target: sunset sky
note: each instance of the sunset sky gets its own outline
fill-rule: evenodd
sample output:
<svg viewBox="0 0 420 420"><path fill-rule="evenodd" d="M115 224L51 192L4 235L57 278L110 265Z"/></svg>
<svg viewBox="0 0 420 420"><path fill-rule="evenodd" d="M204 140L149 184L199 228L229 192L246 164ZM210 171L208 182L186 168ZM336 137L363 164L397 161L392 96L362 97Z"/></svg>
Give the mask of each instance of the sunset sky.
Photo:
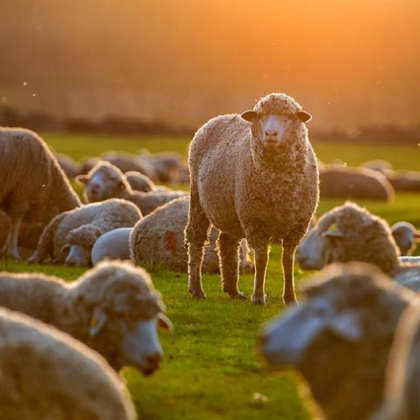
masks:
<svg viewBox="0 0 420 420"><path fill-rule="evenodd" d="M98 117L109 114L165 119L177 124L197 125L216 114L242 111L253 106L256 99L274 90L291 94L314 116L313 125L322 128L346 128L370 124L420 125L420 2L412 0L148 0L0 0L0 98L2 102L23 109L34 109L76 116Z"/></svg>

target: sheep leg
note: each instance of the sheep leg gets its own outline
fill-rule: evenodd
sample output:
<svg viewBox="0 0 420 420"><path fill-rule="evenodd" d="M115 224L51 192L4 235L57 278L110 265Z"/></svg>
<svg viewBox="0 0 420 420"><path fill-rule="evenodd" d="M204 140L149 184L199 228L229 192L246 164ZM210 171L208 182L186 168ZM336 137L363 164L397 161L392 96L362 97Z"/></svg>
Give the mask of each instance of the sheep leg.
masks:
<svg viewBox="0 0 420 420"><path fill-rule="evenodd" d="M199 201L198 189L191 184L190 203L190 209L188 217L188 223L185 232L185 241L188 246L188 261L189 283L189 292L195 297L199 299L206 298L202 285L202 267L204 252L204 246L208 243L208 239L210 228L210 223L203 210Z"/></svg>
<svg viewBox="0 0 420 420"><path fill-rule="evenodd" d="M9 242L8 250L8 254L13 258L16 260L20 260L20 257L18 247L18 239L20 227L23 219L23 216L18 216L20 217L16 217L12 218L12 221L10 234L8 244Z"/></svg>
<svg viewBox="0 0 420 420"><path fill-rule="evenodd" d="M239 272L239 252L240 240L237 239L227 234L221 232L218 238L218 250L220 265L220 269L222 281L222 290L227 293L233 298L242 298L246 296L238 290Z"/></svg>
<svg viewBox="0 0 420 420"><path fill-rule="evenodd" d="M283 300L285 304L290 304L297 303L294 287L294 274L293 270L294 266L294 259L297 246L289 246L283 245L282 263L283 267L284 286L283 291Z"/></svg>
<svg viewBox="0 0 420 420"><path fill-rule="evenodd" d="M255 256L255 268L254 287L254 291L252 297L252 303L264 305L265 303L265 280L268 261L269 258L268 253L269 248L268 243L267 245L256 247L254 248Z"/></svg>

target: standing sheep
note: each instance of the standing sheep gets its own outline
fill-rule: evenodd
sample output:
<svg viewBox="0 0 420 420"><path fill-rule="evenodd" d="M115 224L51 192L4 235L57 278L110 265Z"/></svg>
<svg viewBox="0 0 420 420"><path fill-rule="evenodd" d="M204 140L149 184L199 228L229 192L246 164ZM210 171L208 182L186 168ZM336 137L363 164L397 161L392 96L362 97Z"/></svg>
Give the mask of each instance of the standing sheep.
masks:
<svg viewBox="0 0 420 420"><path fill-rule="evenodd" d="M40 137L28 130L0 127L0 207L11 219L11 229L7 245L8 252L14 259L20 259L18 248L18 239L21 223L26 216L31 212L31 218L41 221L45 225L57 214L63 211L70 210L81 205L79 198L71 187L67 178L54 156Z"/></svg>
<svg viewBox="0 0 420 420"><path fill-rule="evenodd" d="M370 263L376 265L383 271L393 277L398 283L416 291L420 291L420 263L404 263L399 260L400 253L390 228L386 221L372 214L353 203L346 203L345 205L337 207L322 216L314 227L300 244L297 256L300 267L307 270L318 270L331 263L357 261Z"/></svg>
<svg viewBox="0 0 420 420"><path fill-rule="evenodd" d="M88 174L77 177L77 181L85 185L84 197L87 202L96 202L111 198L121 198L132 202L138 206L143 215L147 215L155 209L168 202L180 197L187 195L187 193L180 191L154 191L147 193L137 191L133 191L129 183L123 173L116 166L106 162L99 162Z"/></svg>
<svg viewBox="0 0 420 420"><path fill-rule="evenodd" d="M301 372L308 383L313 397L324 413L326 420L366 420L381 406L384 395L385 376L388 357L398 323L403 312L416 298L415 294L398 286L387 276L374 267L363 263L334 264L321 272L315 278L305 289L307 300L299 306L290 309L266 327L261 338L263 354L272 365L291 365Z"/></svg>
<svg viewBox="0 0 420 420"><path fill-rule="evenodd" d="M45 229L39 241L37 250L28 262L44 263L50 257L53 263L81 266L91 266L91 251L94 244L99 237L109 231L122 227L133 227L142 216L137 207L128 201L117 199L111 199L103 202L86 205L71 211L65 212L56 216Z"/></svg>
<svg viewBox="0 0 420 420"><path fill-rule="evenodd" d="M134 366L147 375L153 373L159 366L163 353L157 334L157 325L171 329L171 322L163 315L164 307L160 294L154 289L151 279L144 270L127 263L106 262L87 272L76 281L70 284L61 279L40 274L20 274L0 273L0 306L23 313L51 325L81 341L101 354L116 371L125 366Z"/></svg>
<svg viewBox="0 0 420 420"><path fill-rule="evenodd" d="M66 334L24 315L0 308L0 389L1 419L6 420L117 420L134 420L136 416L130 397L122 381L99 355Z"/></svg>
<svg viewBox="0 0 420 420"><path fill-rule="evenodd" d="M197 131L191 143L189 154L189 165L191 177L190 209L185 239L188 245L189 267L189 291L196 298L205 298L202 286L201 273L204 246L208 239L210 224L221 231L218 241L221 263L223 290L234 298L244 296L238 289L238 250L241 239L245 237L255 252L255 281L252 301L256 304L265 304L264 284L270 243L274 240L281 240L283 245L284 301L288 303L295 302L293 267L295 251L306 231L318 202L318 173L316 157L309 141L305 123L311 118L295 100L285 94L273 93L259 100L252 111L248 111L240 115L225 115L214 118Z"/></svg>
<svg viewBox="0 0 420 420"><path fill-rule="evenodd" d="M183 197L170 202L157 209L136 224L130 238L130 242L131 256L133 261L140 265L146 264L154 266L163 266L171 270L182 272L187 272L188 268L188 259L187 250L184 244L184 231L188 221L189 203L189 197ZM202 269L205 272L214 273L219 272L219 259L217 253L216 241L218 236L216 229L212 228L209 237L209 245L205 250ZM240 251L240 269L241 273L249 273L253 272L254 266L249 257L249 250L246 241L242 240Z"/></svg>

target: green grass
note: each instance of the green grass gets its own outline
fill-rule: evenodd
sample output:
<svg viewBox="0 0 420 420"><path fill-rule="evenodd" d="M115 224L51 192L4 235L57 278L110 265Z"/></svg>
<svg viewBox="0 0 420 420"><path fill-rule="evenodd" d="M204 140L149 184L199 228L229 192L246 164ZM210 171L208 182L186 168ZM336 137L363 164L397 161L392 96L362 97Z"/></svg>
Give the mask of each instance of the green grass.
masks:
<svg viewBox="0 0 420 420"><path fill-rule="evenodd" d="M266 307L253 307L249 301L231 301L221 293L219 276L215 275L204 275L204 286L208 296L208 300L198 302L190 298L187 292L187 275L162 270L152 273L155 285L162 293L175 329L172 334L163 332L160 336L166 355L165 361L160 370L150 378L144 378L133 369L126 369L124 373L140 418L161 420L272 419L298 420L311 418L306 409L311 400L299 398L298 388L303 383L293 372L273 371L265 365L257 351L256 338L261 325L280 312L279 297L282 289L279 246L273 246L267 278L268 301ZM47 134L43 136L57 151L66 153L77 159L90 155L97 155L106 150L120 150L134 153L143 147L153 152L176 150L186 156L189 140L184 138L139 137L135 138ZM319 157L326 162L339 158L352 165L371 159L387 159L399 168L420 170L417 148L403 147L346 145L317 142L315 148ZM361 202L370 210L384 217L391 223L402 219L410 221L420 226L420 199L417 195L399 194L392 204ZM40 271L72 280L78 277L84 270L67 267L47 266L28 266L21 264L9 264L8 271ZM250 295L252 291L252 276L241 277L241 289ZM341 202L329 200L321 203L317 214L321 214ZM298 286L309 275L296 268L296 281ZM269 399L264 403L253 400L254 393L263 394Z"/></svg>

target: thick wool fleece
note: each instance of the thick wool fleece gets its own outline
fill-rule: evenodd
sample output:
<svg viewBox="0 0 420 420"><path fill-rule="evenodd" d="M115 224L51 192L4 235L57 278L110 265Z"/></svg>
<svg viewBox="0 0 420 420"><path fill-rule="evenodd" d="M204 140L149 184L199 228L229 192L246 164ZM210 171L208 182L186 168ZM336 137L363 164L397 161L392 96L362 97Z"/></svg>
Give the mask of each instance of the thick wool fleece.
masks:
<svg viewBox="0 0 420 420"><path fill-rule="evenodd" d="M136 416L130 397L122 381L99 355L68 335L26 316L0 308L0 394L1 418L11 420L57 419L76 420L134 420Z"/></svg>
<svg viewBox="0 0 420 420"><path fill-rule="evenodd" d="M358 341L345 340L327 329L313 341L306 351L303 362L299 368L309 385L313 396L323 411L327 420L343 419L341 420L368 419L382 403L384 394L385 378L388 357L398 323L403 312L415 298L415 294L398 286L378 270L368 269L365 264L351 263L352 264L335 265L320 274L321 278L314 284L305 290L309 299L321 297L328 300L334 316L354 313L362 330L363 337Z"/></svg>
<svg viewBox="0 0 420 420"><path fill-rule="evenodd" d="M160 293L155 290L148 274L143 270L126 263L104 262L86 273L76 281L70 284L61 279L38 274L20 274L0 273L0 306L23 313L51 325L73 336L101 354L115 370L122 368L119 356L120 344L122 340L121 321L134 322L142 319L147 320L152 318L165 309L161 299ZM101 334L93 337L90 334L91 322L94 312L99 306L108 315L108 320Z"/></svg>
<svg viewBox="0 0 420 420"><path fill-rule="evenodd" d="M308 226L318 202L318 173L316 157L309 141L306 125L296 118L282 142L275 150L264 147L259 122L249 123L245 121L238 115L224 115L212 119L196 132L190 147L189 162L191 178L191 204L188 225L186 229L186 240L189 245L190 271L190 283L199 277L200 251L206 239L210 223L217 229L235 239L246 238L251 247L266 253L269 243L275 240L282 240L284 248L292 249L297 246L307 230ZM302 108L291 98L284 94L271 94L259 101L254 109L259 113L294 114ZM232 266L227 272L235 272L236 258L228 258L224 261ZM288 301L294 300L293 286L289 284L287 288ZM232 286L225 285L225 292Z"/></svg>
<svg viewBox="0 0 420 420"><path fill-rule="evenodd" d="M108 231L122 227L132 227L141 218L141 214L138 208L133 204L125 200L115 199L111 199L103 202L86 205L71 211L62 213L55 217L45 229L39 241L37 251L36 262L41 263L50 258L55 263L64 263L66 258L66 254L63 248L66 244L79 245L91 249L95 240L100 236Z"/></svg>

